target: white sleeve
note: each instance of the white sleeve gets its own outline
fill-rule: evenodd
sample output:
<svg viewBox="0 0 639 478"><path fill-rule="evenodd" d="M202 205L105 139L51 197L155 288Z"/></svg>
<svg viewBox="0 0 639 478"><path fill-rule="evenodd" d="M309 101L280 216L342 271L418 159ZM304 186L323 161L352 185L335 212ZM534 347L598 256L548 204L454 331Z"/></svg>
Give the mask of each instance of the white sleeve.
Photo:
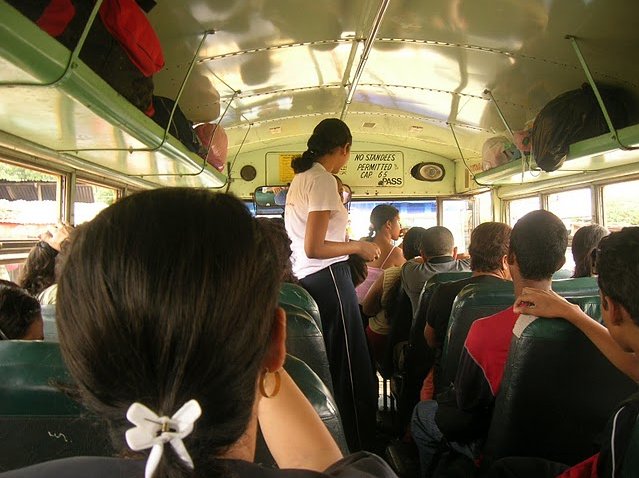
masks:
<svg viewBox="0 0 639 478"><path fill-rule="evenodd" d="M331 174L321 174L314 178L310 186L308 193L308 212L319 211L338 211L344 207L340 199L337 187L337 182Z"/></svg>

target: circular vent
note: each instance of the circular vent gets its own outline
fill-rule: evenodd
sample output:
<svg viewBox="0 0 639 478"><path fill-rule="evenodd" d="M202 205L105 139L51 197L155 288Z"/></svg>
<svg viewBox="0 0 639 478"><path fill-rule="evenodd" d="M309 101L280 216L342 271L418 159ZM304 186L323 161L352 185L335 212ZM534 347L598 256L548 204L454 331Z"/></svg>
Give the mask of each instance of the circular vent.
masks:
<svg viewBox="0 0 639 478"><path fill-rule="evenodd" d="M428 162L422 162L414 166L411 170L411 176L416 179L422 181L442 181L445 175L445 170L442 164L438 163Z"/></svg>
<svg viewBox="0 0 639 478"><path fill-rule="evenodd" d="M240 173L241 178L246 181L251 181L255 179L256 177L256 170L254 166L248 165L246 165L241 168Z"/></svg>

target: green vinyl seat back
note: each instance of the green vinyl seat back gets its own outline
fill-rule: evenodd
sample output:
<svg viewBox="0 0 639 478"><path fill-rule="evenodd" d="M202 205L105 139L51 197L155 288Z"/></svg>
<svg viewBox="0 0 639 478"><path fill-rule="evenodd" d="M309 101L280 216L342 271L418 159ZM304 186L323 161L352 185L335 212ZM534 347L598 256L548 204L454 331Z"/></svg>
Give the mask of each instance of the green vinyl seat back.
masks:
<svg viewBox="0 0 639 478"><path fill-rule="evenodd" d="M287 352L303 361L322 381L330 392L333 393L332 377L330 371L325 345L321 329L312 317L305 311L296 307L284 307L287 317L287 333L286 344Z"/></svg>
<svg viewBox="0 0 639 478"><path fill-rule="evenodd" d="M438 383L444 385L454 382L457 371L458 364L469 329L475 320L492 315L507 308L514 303L514 289L512 283L499 283L493 284L479 283L467 285L457 296L453 305L443 348L441 360L442 377L438 377Z"/></svg>
<svg viewBox="0 0 639 478"><path fill-rule="evenodd" d="M601 308L598 283L596 277L585 277L581 278L577 278L557 280L553 280L552 285L552 289L558 294L566 298L571 302L579 305L580 307L587 315L601 323Z"/></svg>
<svg viewBox="0 0 639 478"><path fill-rule="evenodd" d="M44 340L47 342L57 342L58 340L57 326L56 325L55 316L56 312L55 305L42 305L41 308L41 314L43 319L44 333Z"/></svg>
<svg viewBox="0 0 639 478"><path fill-rule="evenodd" d="M426 325L427 313L431 297L438 286L443 283L465 279L471 276L472 272L468 271L439 272L427 280L420 295L417 311L414 316L407 345L403 350L403 360L398 361L404 366L397 373L401 374L402 385L400 395L398 399L398 410L405 421L412 414L412 410L419 400L419 395L423 382L435 362L435 352L427 345L424 335L424 329Z"/></svg>
<svg viewBox="0 0 639 478"><path fill-rule="evenodd" d="M33 341L0 341L0 443L0 472L27 466L45 461L73 456L111 456L115 454L106 423L88 412L62 392L57 383L70 383L70 378L60 355L59 344ZM311 403L343 451L348 451L337 407L329 389L319 377L302 361L288 354L285 368ZM255 457L268 461L263 451Z"/></svg>
<svg viewBox="0 0 639 478"><path fill-rule="evenodd" d="M320 313L317 304L311 295L302 287L298 285L289 283L283 283L281 286L279 296L279 305L286 310L298 308L305 311L311 316L318 326L319 330L322 330L322 325Z"/></svg>
<svg viewBox="0 0 639 478"><path fill-rule="evenodd" d="M471 276L472 271L454 271L452 272L446 272L438 273L428 279L424 286L420 295L418 307L414 317L413 324L410 335L409 341L411 345L422 346L426 346L424 335L424 329L426 325L427 312L431 297L437 286L442 283L455 281L465 279Z"/></svg>
<svg viewBox="0 0 639 478"><path fill-rule="evenodd" d="M502 384L498 393L484 454L490 460L508 456L535 456L572 465L599 451L601 434L608 420L622 401L636 391L638 385L613 366L583 333L564 319L545 319L522 315L516 324Z"/></svg>
<svg viewBox="0 0 639 478"><path fill-rule="evenodd" d="M105 424L82 408L60 391L57 384L70 383L70 378L61 357L58 344L35 341L0 341L0 427L0 471L17 468L45 461L72 456L84 455L105 456L114 454Z"/></svg>
<svg viewBox="0 0 639 478"><path fill-rule="evenodd" d="M571 278L573 273L571 270L565 269L560 269L553 274L552 277L553 280L563 279L567 279Z"/></svg>
<svg viewBox="0 0 639 478"><path fill-rule="evenodd" d="M287 355L284 368L295 382L312 405L333 437L344 454L348 454L348 449L341 423L341 420L337 406L329 389L325 386L323 382L304 361L289 354ZM255 462L274 467L275 463L265 443L261 433L258 433L257 443L255 457Z"/></svg>
<svg viewBox="0 0 639 478"><path fill-rule="evenodd" d="M472 324L476 319L492 315L513 305L514 301L514 289L511 282L501 284L474 284L466 286L458 295L453 306L444 345L442 357L442 376L439 383L446 384L452 383L455 378L458 364L466 337ZM581 278L553 280L551 288L558 294L579 305L586 313L597 321L601 321L599 291L596 278L590 277Z"/></svg>

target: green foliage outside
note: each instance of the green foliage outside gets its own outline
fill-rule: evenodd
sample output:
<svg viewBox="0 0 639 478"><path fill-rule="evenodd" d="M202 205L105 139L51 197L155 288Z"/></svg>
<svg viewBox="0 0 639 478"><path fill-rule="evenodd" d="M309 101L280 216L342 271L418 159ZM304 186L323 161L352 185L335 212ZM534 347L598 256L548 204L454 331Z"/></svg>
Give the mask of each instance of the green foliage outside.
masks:
<svg viewBox="0 0 639 478"><path fill-rule="evenodd" d="M631 199L625 200L617 199L605 202L605 219L606 225L611 226L615 225L624 226L639 226L639 204L635 201Z"/></svg>
<svg viewBox="0 0 639 478"><path fill-rule="evenodd" d="M113 204L116 200L117 196L115 190L101 187L94 187L94 198L95 202L109 205Z"/></svg>
<svg viewBox="0 0 639 478"><path fill-rule="evenodd" d="M57 177L49 174L43 173L33 170L15 166L4 163L0 163L0 180L9 181L32 181L53 182L57 181Z"/></svg>

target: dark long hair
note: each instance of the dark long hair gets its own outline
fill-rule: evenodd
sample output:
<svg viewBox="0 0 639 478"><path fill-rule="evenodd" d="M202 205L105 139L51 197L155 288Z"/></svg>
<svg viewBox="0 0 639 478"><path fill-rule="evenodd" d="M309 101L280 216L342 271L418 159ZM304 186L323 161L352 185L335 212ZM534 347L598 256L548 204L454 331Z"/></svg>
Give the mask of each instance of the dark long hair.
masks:
<svg viewBox="0 0 639 478"><path fill-rule="evenodd" d="M256 382L270 341L282 268L272 250L272 243L239 200L232 196L185 188L169 188L143 192L127 197L104 210L92 221L79 227L74 236L59 284L57 310L61 352L77 386L81 402L109 422L114 432L116 449L124 450L124 431L131 426L124 418L130 403L139 401L160 415L172 416L189 399L197 399L203 411L193 433L183 440L195 463L195 471L186 469L170 446L166 446L155 477L214 476L222 474L215 458L240 438L247 428L254 403Z"/></svg>
<svg viewBox="0 0 639 478"><path fill-rule="evenodd" d="M579 228L573 236L572 245L572 253L575 264L575 269L572 277L589 277L593 275L590 254L593 249L597 247L601 239L610 233L607 229L597 224L593 224Z"/></svg>
<svg viewBox="0 0 639 478"><path fill-rule="evenodd" d="M352 143L352 136L349 128L344 122L336 118L328 118L323 120L314 128L313 133L307 142L307 150L300 156L293 158L291 166L295 173L305 172L312 167L314 162L323 156L331 152L336 148L345 146Z"/></svg>
<svg viewBox="0 0 639 478"><path fill-rule="evenodd" d="M371 211L370 218L371 227L369 227L369 239L372 239L382 228L387 222L392 220L399 215L399 210L390 204L379 204Z"/></svg>
<svg viewBox="0 0 639 478"><path fill-rule="evenodd" d="M56 282L55 270L56 260L58 252L44 241L40 241L31 249L23 266L19 281L19 285L33 296L37 296L41 292Z"/></svg>
<svg viewBox="0 0 639 478"><path fill-rule="evenodd" d="M23 289L14 285L4 285L13 283L4 280L0 287L0 329L6 338L11 339L22 339L27 333L31 324L41 318L41 308L40 303Z"/></svg>

